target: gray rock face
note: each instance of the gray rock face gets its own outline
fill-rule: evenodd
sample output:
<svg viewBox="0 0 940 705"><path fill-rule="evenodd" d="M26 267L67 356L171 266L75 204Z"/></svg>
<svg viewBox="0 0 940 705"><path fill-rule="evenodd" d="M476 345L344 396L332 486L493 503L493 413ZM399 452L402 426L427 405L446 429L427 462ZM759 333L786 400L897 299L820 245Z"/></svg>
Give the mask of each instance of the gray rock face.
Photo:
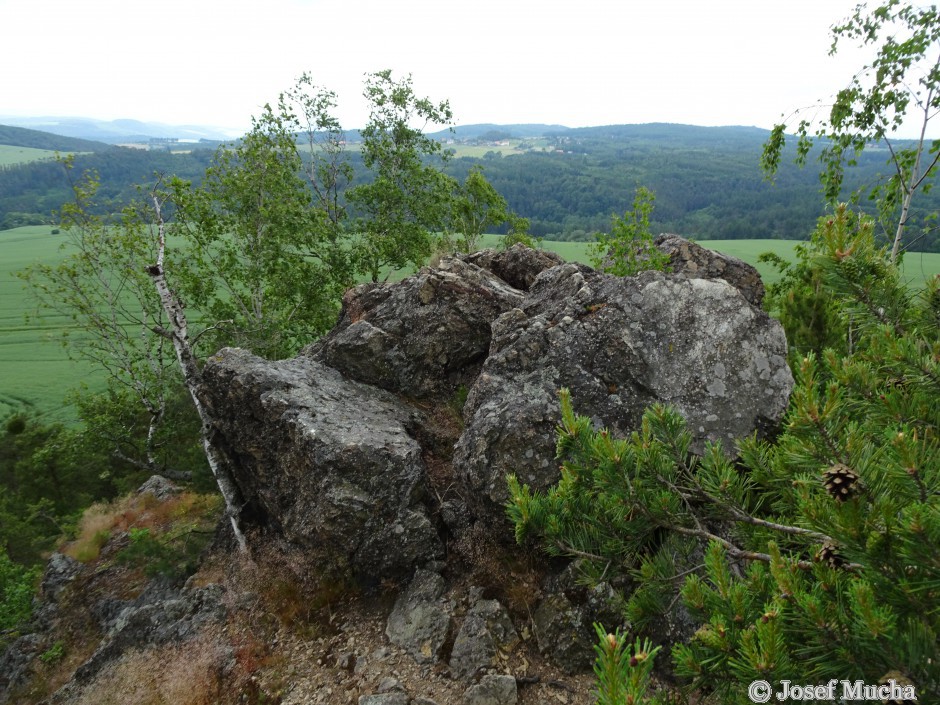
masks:
<svg viewBox="0 0 940 705"><path fill-rule="evenodd" d="M533 626L539 650L550 657L553 662L568 673L575 673L589 668L593 658L594 631L583 607L572 604L564 594L559 593L548 597L542 601L533 615Z"/></svg>
<svg viewBox="0 0 940 705"><path fill-rule="evenodd" d="M410 585L401 594L397 600L387 622L386 634L391 642L403 648L419 663L433 663L437 661L449 631L453 606L451 601L441 599L445 586L444 579L438 574L418 568Z"/></svg>
<svg viewBox="0 0 940 705"><path fill-rule="evenodd" d="M517 684L515 678L509 675L487 675L482 677L479 683L468 688L464 693L462 699L463 705L515 705L518 700Z"/></svg>
<svg viewBox="0 0 940 705"><path fill-rule="evenodd" d="M57 601L63 589L71 583L82 569L82 564L71 557L55 551L48 560L41 583L41 592L43 601Z"/></svg>
<svg viewBox="0 0 940 705"><path fill-rule="evenodd" d="M494 666L498 653L511 651L519 642L519 637L504 607L496 600L478 600L467 613L457 635L453 648L449 666L455 678L468 679L476 675L479 670Z"/></svg>
<svg viewBox="0 0 940 705"><path fill-rule="evenodd" d="M602 274L581 265L567 264L540 273L521 306L505 313L494 322L490 354L463 407L466 427L455 449L454 467L476 505L475 512L504 525L505 475L511 472L535 489L544 490L558 480L554 432L560 416L556 390L569 387L575 411L622 436L637 428L644 409L655 401L670 404L687 418L695 452L702 452L706 441L720 441L732 452L735 439L776 426L785 411L794 380L786 363L786 341L781 325L747 302L738 290L723 280L692 279L650 271L628 279Z"/></svg>
<svg viewBox="0 0 940 705"><path fill-rule="evenodd" d="M764 285L756 268L737 258L710 250L677 235L663 234L656 238L655 243L658 249L670 255L670 263L673 273L680 274L688 278L715 279L723 279L739 290L749 302L755 306L760 306L765 293Z"/></svg>
<svg viewBox="0 0 940 705"><path fill-rule="evenodd" d="M179 487L166 478L160 475L153 475L138 488L137 493L139 494L150 493L157 499L162 501L168 499L181 491Z"/></svg>
<svg viewBox="0 0 940 705"><path fill-rule="evenodd" d="M338 325L326 337L306 350L306 354L342 372L348 377L415 398L421 398L449 392L461 384L470 384L476 376L489 348L492 322L497 316L522 302L522 294L486 269L456 258L445 258L437 269L425 268L414 276L397 283L360 285L346 293Z"/></svg>
<svg viewBox="0 0 940 705"><path fill-rule="evenodd" d="M120 615L111 631L90 659L77 669L73 681L80 683L88 681L108 663L132 648L142 648L182 641L196 635L203 626L210 623L219 623L224 619L225 609L222 603L223 588L219 585L209 585L202 588L177 594L169 598L155 601L142 600L142 604L131 606Z"/></svg>
<svg viewBox="0 0 940 705"><path fill-rule="evenodd" d="M553 252L533 249L518 243L507 250L487 249L467 255L460 255L461 259L490 271L511 286L522 291L528 291L537 277L542 271L564 263L563 258Z"/></svg>
<svg viewBox="0 0 940 705"><path fill-rule="evenodd" d="M411 412L389 393L345 379L339 372L304 356L285 361L269 362L238 349L223 349L206 363L204 401L215 422L215 429L232 459L235 478L244 497L265 522L278 528L290 542L343 556L357 576L368 579L402 575L442 554L442 545L421 502L426 489L426 473L419 446L406 430L412 423Z"/></svg>
<svg viewBox="0 0 940 705"><path fill-rule="evenodd" d="M623 604L609 583L600 583L586 593L577 583L577 572L571 563L565 571L546 580L542 587L547 596L541 601L533 614L533 629L539 651L549 657L551 661L570 674L590 670L595 658L594 646L596 639L593 623L598 622L610 633L624 623ZM575 599L569 599L569 594L573 595Z"/></svg>
<svg viewBox="0 0 940 705"><path fill-rule="evenodd" d="M38 634L26 634L16 639L4 650L0 652L0 705L8 702L12 691L21 686L27 681L31 673L31 665L36 657L42 652L43 638Z"/></svg>

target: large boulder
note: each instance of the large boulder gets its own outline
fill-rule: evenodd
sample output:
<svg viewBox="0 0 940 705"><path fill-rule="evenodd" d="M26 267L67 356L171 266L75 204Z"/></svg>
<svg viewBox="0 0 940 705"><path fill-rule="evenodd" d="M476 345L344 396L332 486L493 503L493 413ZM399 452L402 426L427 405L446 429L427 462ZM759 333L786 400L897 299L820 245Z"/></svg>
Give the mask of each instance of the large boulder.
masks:
<svg viewBox="0 0 940 705"><path fill-rule="evenodd" d="M523 294L486 269L458 258L446 257L437 268L424 267L419 273L400 282L360 285L346 293L338 325L326 336L306 350L305 354L343 372L346 376L413 398L448 395L461 384L469 386L476 377L489 349L492 323L500 314L520 304Z"/></svg>
<svg viewBox="0 0 940 705"><path fill-rule="evenodd" d="M555 450L555 430L559 421L558 388L569 387L575 410L621 436L636 429L645 409L655 401L670 404L687 418L695 452L702 452L706 441L721 441L733 453L735 440L776 426L784 414L794 380L786 363L786 342L782 326L746 300L739 290L721 279L708 280L650 271L629 279L603 274L582 265L565 264L540 273L521 306L510 310L495 320L489 356L469 395L464 411L466 426L455 450L454 464L478 515L505 524L506 474L513 473L536 490L544 490L559 479Z"/></svg>
<svg viewBox="0 0 940 705"><path fill-rule="evenodd" d="M408 432L414 424L412 412L390 393L346 379L337 371L305 356L278 362L265 361L243 350L226 348L210 358L204 369L203 401L213 420L213 432L231 460L236 481L247 505L247 516L278 530L293 544L332 554L348 562L356 576L367 581L409 574L415 567L442 556L443 547L422 503L426 490L426 470L419 445Z"/></svg>
<svg viewBox="0 0 940 705"><path fill-rule="evenodd" d="M748 301L755 306L761 305L765 292L764 285L756 268L738 258L708 249L677 235L671 234L661 234L655 240L656 247L670 256L670 265L672 272L689 278L712 279L723 279L739 290Z"/></svg>

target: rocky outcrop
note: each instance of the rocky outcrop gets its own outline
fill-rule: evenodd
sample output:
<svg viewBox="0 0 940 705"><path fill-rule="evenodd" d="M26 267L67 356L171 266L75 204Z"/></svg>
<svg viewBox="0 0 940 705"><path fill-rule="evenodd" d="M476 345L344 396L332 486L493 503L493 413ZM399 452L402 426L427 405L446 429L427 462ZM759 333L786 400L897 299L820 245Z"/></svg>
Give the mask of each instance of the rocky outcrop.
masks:
<svg viewBox="0 0 940 705"><path fill-rule="evenodd" d="M246 516L280 531L292 544L329 553L347 562L356 576L369 582L388 576L409 575L416 567L441 556L443 547L422 503L427 481L421 449L408 430L414 423L413 412L390 393L344 378L338 371L305 356L271 363L240 349L224 349L210 359L204 369L205 386L204 403L215 421L213 430L231 460L233 472L247 505Z"/></svg>
<svg viewBox="0 0 940 705"><path fill-rule="evenodd" d="M160 475L153 475L138 488L137 493L141 495L147 493L152 494L157 500L162 501L168 499L177 494L181 491L179 487L166 478Z"/></svg>
<svg viewBox="0 0 940 705"><path fill-rule="evenodd" d="M674 273L648 272L622 279L521 246L454 257L398 283L364 285L347 293L338 327L295 359L270 362L238 349L224 349L206 361L201 397L212 420L210 435L230 465L242 499L241 517L254 540L303 554L317 570L341 566L366 586L404 586L390 612L384 598L372 600L367 617L351 602L330 626L337 634L293 644L303 658L294 680L315 664L318 678L292 702L358 702L364 705L496 705L551 700L556 676L588 671L594 657L595 621L611 631L623 626L623 605L609 584L588 590L575 582L571 568L556 576L555 565L515 566L504 508L508 472L540 491L559 479L555 442L559 387L569 387L576 412L622 436L635 430L645 409L654 402L669 403L686 417L698 453L708 441L721 441L729 453L740 436L771 432L783 415L792 383L782 329L758 308L763 287L749 268L677 238L660 238L657 246L671 254ZM101 586L118 575L93 571L56 553L47 570L37 625L56 623L59 597L82 605L82 626L103 640L53 702L75 702L69 698L107 675L129 653L150 650L157 656L166 645L214 638L261 605L257 595L238 594L238 580L196 588L149 581L147 589L108 594ZM48 633L25 636L0 661L0 701L53 643ZM653 626L661 640L678 641L692 633L696 625L678 606ZM170 482L155 476L139 489L162 501L178 492ZM235 666L238 641L219 640L219 673ZM129 539L124 532L105 547L111 559ZM461 414L455 392L462 384L470 390Z"/></svg>
<svg viewBox="0 0 940 705"><path fill-rule="evenodd" d="M34 599L34 614L30 627L31 633L24 634L16 639L4 649L0 649L0 704L8 702L11 693L19 687L30 677L33 662L47 646L44 634L54 622L60 611L60 599L81 572L82 566L79 562L59 552L54 552L48 560L41 580L39 594Z"/></svg>
<svg viewBox="0 0 940 705"><path fill-rule="evenodd" d="M133 648L147 648L169 643L177 643L193 637L207 624L223 622L225 609L222 603L223 588L219 585L210 585L190 591L176 591L157 600L145 593L119 615L109 633L91 658L76 671L74 678L76 685L89 680L107 664Z"/></svg>
<svg viewBox="0 0 940 705"><path fill-rule="evenodd" d="M622 436L637 428L644 410L653 402L669 403L687 418L695 452L702 452L706 441L720 441L732 452L735 439L774 428L785 411L793 380L786 362L786 340L781 326L747 301L737 289L721 279L708 280L650 271L628 279L602 274L582 265L565 264L540 273L521 306L510 310L494 321L490 353L464 407L466 427L456 447L454 464L478 515L505 525L506 473L513 473L536 490L546 490L559 477L555 453L555 430L559 417L557 389L569 387L575 411Z"/></svg>
<svg viewBox="0 0 940 705"><path fill-rule="evenodd" d="M574 585L574 574L563 575L562 579L550 581L550 585L545 586L546 597L541 601L532 616L533 629L540 652L549 656L554 663L567 673L574 673L589 669L595 658L594 646L596 639L593 623L599 623L610 632L621 626L624 619L622 605L612 587L606 583L601 583L576 600L570 599L562 584Z"/></svg>
<svg viewBox="0 0 940 705"><path fill-rule="evenodd" d="M474 530L491 540L512 540L504 509L507 472L540 491L559 479L554 433L559 419L558 388L568 387L576 411L620 436L634 431L649 404L669 403L687 418L695 452L718 440L730 454L740 437L772 432L785 411L792 383L782 328L755 305L760 295L746 272L708 258L690 244L674 243L676 273L646 272L624 279L523 248L451 258L398 283L360 286L347 294L338 326L296 359L270 362L236 349L223 349L205 364L202 398L213 420L213 437L229 459L245 505L242 519L281 534L292 545L336 559L365 584L391 578L411 585L400 595L385 628L389 640L427 668L447 658L452 676L466 681L492 670L520 639L504 607L494 600L474 599L454 638L450 633L455 604L440 573L453 577L453 565L441 562L444 544L465 545ZM535 610L534 633L540 649L568 672L586 668L593 658L593 621L616 626L617 616L600 593L576 598L563 589L547 590ZM448 433L429 431L428 419L446 406L451 415ZM457 385L469 387L461 426L452 414Z"/></svg>
<svg viewBox="0 0 940 705"><path fill-rule="evenodd" d="M723 279L739 290L750 304L760 307L766 290L756 268L737 258L705 248L680 236L671 234L661 234L655 240L656 247L670 256L670 266L673 273L692 279Z"/></svg>
<svg viewBox="0 0 940 705"><path fill-rule="evenodd" d="M512 676L491 674L482 677L479 683L468 688L463 695L462 705L515 705L518 701L518 695L516 681Z"/></svg>
<svg viewBox="0 0 940 705"><path fill-rule="evenodd" d="M672 253L677 273L645 272L630 278L615 277L523 247L446 259L398 283L364 285L348 292L337 328L294 360L267 362L239 350L224 349L205 365L205 400L217 438L231 457L237 482L247 503L246 516L280 530L290 542L336 554L365 580L406 575L443 553L426 499L428 452L440 469L441 448L421 447L420 418L427 405L452 399L457 383L471 388L463 412L465 426L453 453L452 470L461 499L439 493L433 510L454 533L465 530L474 515L508 537L503 508L507 495L504 476L511 472L535 489L542 491L558 480L554 433L559 417L557 389L568 387L577 412L623 436L634 430L650 403L672 404L688 420L694 451L701 452L707 441L719 441L732 453L735 439L773 429L784 413L792 385L782 327L751 303L759 298L760 281L747 268L675 237L658 243Z"/></svg>
<svg viewBox="0 0 940 705"><path fill-rule="evenodd" d="M437 269L425 268L414 276L395 284L365 284L346 292L338 325L326 336L307 350L306 354L340 371L349 378L368 383L413 398L446 395L461 384L469 385L476 376L489 348L492 322L499 314L522 303L522 294L488 270L456 258L445 258Z"/></svg>
<svg viewBox="0 0 940 705"><path fill-rule="evenodd" d="M533 249L518 243L507 250L486 249L481 251L461 256L466 261L481 267L491 272L511 286L521 291L528 291L541 272L564 263L564 258L550 251Z"/></svg>

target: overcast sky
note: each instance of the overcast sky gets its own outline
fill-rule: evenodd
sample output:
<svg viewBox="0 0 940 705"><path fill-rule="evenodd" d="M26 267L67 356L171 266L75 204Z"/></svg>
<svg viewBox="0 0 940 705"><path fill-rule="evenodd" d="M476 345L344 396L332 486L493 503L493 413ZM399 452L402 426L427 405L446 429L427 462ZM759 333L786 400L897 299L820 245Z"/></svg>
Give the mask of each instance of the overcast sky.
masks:
<svg viewBox="0 0 940 705"><path fill-rule="evenodd" d="M361 93L363 73L389 68L401 76L411 72L416 92L434 99L450 99L457 124L538 122L576 126L655 122L770 127L785 114L828 97L848 82L863 60L857 52L829 58L829 26L850 14L856 0L583 0L553 3L542 0L477 0L460 4L417 0L265 0L254 4L217 0L163 0L156 2L117 0L0 0L5 35L0 45L0 115L121 118L244 129L263 104L274 99L304 71L340 95L339 117L346 128L362 126L366 115Z"/></svg>

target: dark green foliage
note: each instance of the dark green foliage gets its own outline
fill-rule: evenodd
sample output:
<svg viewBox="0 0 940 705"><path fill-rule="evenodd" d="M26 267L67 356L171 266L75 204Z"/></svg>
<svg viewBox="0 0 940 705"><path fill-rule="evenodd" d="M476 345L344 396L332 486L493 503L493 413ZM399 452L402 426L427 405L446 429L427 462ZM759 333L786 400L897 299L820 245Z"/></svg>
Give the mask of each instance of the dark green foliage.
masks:
<svg viewBox="0 0 940 705"><path fill-rule="evenodd" d="M466 253L478 250L479 240L483 234L494 231L494 228L513 221L515 217L509 210L506 201L485 178L482 167L474 166L470 170L464 182L452 197L450 230L457 236L456 249Z"/></svg>
<svg viewBox="0 0 940 705"><path fill-rule="evenodd" d="M847 351L849 342L849 320L838 299L824 287L822 272L816 259L823 254L824 241L834 238L837 231L843 236L859 227L860 222L870 225L870 221L860 221L859 216L844 206L839 208L831 215L820 218L808 242L795 247L796 261L788 262L774 253L765 253L760 256L760 261L770 263L781 272L782 278L767 286L764 307L780 320L785 329L791 357L795 359L811 352L818 354L828 348L843 352Z"/></svg>
<svg viewBox="0 0 940 705"><path fill-rule="evenodd" d="M28 565L36 564L58 537L72 529L79 513L95 499L114 496L119 487L120 471L109 464L108 458L91 444L86 444L81 433L58 424L47 424L37 417L23 414L15 414L5 418L0 435L0 547L11 560Z"/></svg>
<svg viewBox="0 0 940 705"><path fill-rule="evenodd" d="M102 142L58 135L42 131L7 125L0 125L0 144L64 152L88 152L108 148L106 144Z"/></svg>
<svg viewBox="0 0 940 705"><path fill-rule="evenodd" d="M85 390L74 393L70 396L78 411L79 420L83 425L80 447L89 453L96 448L103 466L102 475L107 474L114 483L118 494L134 489L151 474L159 474L180 481L187 481L194 490L209 492L215 483L207 466L203 450L198 441L198 420L190 400L181 385L168 390L159 423L151 429L151 415L140 403L140 399L123 387L114 385L104 392L97 394Z"/></svg>
<svg viewBox="0 0 940 705"><path fill-rule="evenodd" d="M183 178L199 180L213 156L212 150L201 148L186 154L174 154L100 145L94 153L74 155L74 166L78 173L93 172L100 176L100 190L93 211L96 215L120 212L124 206L138 196L138 184L154 184L156 174L174 174ZM54 220L53 215L74 198L68 175L61 164L50 160L17 165L0 169L0 228L4 229L29 224L45 224Z"/></svg>
<svg viewBox="0 0 940 705"><path fill-rule="evenodd" d="M39 574L39 568L27 568L10 560L5 550L0 547L0 652L19 635L19 629L32 617L32 602Z"/></svg>
<svg viewBox="0 0 940 705"><path fill-rule="evenodd" d="M516 244L521 244L534 249L540 246L542 238L538 238L531 235L529 231L530 225L530 220L511 213L510 215L508 232L504 235L499 244L499 249L506 250Z"/></svg>
<svg viewBox="0 0 940 705"><path fill-rule="evenodd" d="M940 281L916 295L903 287L888 252L875 247L871 224L840 215L851 227L822 226L812 261L824 291L853 322L853 349L842 356L831 350L801 357L784 432L773 444L745 438L739 445L740 463L729 462L717 447L709 447L700 459L688 456L689 436L679 414L654 406L644 416L641 429L626 439L615 439L574 413L564 393L558 447L564 464L560 483L543 495L534 494L510 477L510 512L519 540L537 536L549 552L580 558L588 581L629 575L639 587L627 601L627 617L640 629L670 604L677 574L688 573L681 597L703 624L690 642L672 649L676 669L700 689L716 692L721 702L746 702L746 683L756 679L824 683L833 678L875 682L895 670L913 681L922 700L940 696ZM696 564L682 544L707 544L703 564ZM832 490L845 481L852 485L847 493Z"/></svg>
<svg viewBox="0 0 940 705"><path fill-rule="evenodd" d="M174 580L183 580L197 570L199 556L213 534L211 527L199 529L182 523L166 533L157 534L148 528L133 528L129 530L130 544L118 554L118 561L143 569L146 575L152 577L159 575Z"/></svg>
<svg viewBox="0 0 940 705"><path fill-rule="evenodd" d="M824 210L818 198L819 183L815 174L790 165L796 147L786 146L774 186L763 181L756 163L769 132L752 128L710 128L675 125L628 125L572 129L558 135L560 153L532 152L488 159L452 158L443 167L446 174L462 182L473 165L485 165L487 179L506 200L510 208L530 218L532 235L557 240L591 240L593 233L609 228L612 215L623 211L625 193L631 193L640 182L657 193L657 210L650 227L654 233L671 232L698 239L734 239L751 238L804 239ZM76 156L78 170L95 169L102 175L102 193L112 205L124 203L136 194L132 184L150 182L154 173L174 174L198 184L214 152L201 148L188 156L109 147L104 153ZM72 196L60 168L48 161L0 169L0 228L49 221L50 215ZM845 194L877 179L885 170L883 152L862 153L857 165L846 171ZM938 209L940 192L921 194L920 206L911 212L911 226L919 228L925 216ZM910 241L910 250L940 251L940 231L932 231ZM355 170L351 185L369 183L359 151L351 149L343 156ZM358 137L353 130L343 135L351 145ZM877 205L864 202L860 205L874 213Z"/></svg>

